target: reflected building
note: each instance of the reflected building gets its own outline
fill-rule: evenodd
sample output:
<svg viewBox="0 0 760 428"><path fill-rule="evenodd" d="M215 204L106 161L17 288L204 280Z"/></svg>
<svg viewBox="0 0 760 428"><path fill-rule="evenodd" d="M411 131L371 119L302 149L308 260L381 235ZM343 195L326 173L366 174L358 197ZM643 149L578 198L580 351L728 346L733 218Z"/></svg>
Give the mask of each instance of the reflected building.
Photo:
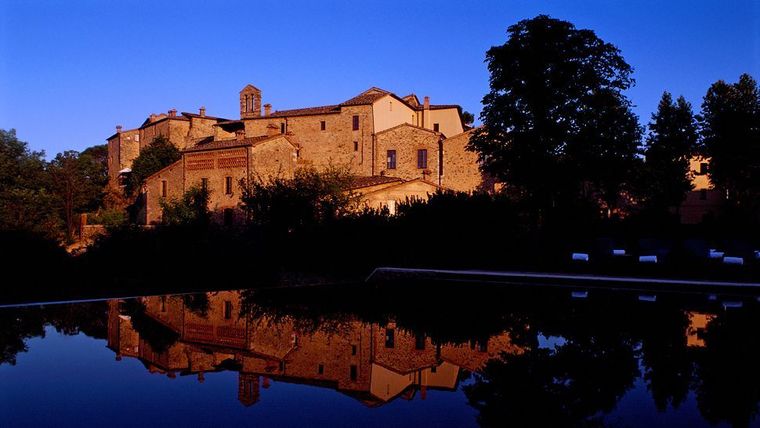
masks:
<svg viewBox="0 0 760 428"><path fill-rule="evenodd" d="M701 312L689 311L691 312L687 312L689 323L686 332L687 346L692 347L705 347L705 342L703 338L704 333L708 325L715 317L715 315Z"/></svg>
<svg viewBox="0 0 760 428"><path fill-rule="evenodd" d="M262 388L266 389L272 380L330 388L352 397L368 406L380 406L397 398L412 399L417 395L424 400L429 389L456 390L463 371L475 372L483 368L486 362L505 353L521 353L522 349L512 343L507 332L464 344L436 344L429 337L402 329L393 323L383 325L354 320L303 331L292 318L275 320L267 316L255 317L243 313L240 292L207 292L207 303L200 309L188 304L184 296L157 296L138 299L145 311L139 316L152 323L144 332L138 327L145 322L125 313L122 300L109 301L108 347L116 353L118 359L129 357L140 359L149 371L173 377L177 375L195 375L201 383L209 372L232 370L238 372L238 400L247 407L259 401Z"/></svg>

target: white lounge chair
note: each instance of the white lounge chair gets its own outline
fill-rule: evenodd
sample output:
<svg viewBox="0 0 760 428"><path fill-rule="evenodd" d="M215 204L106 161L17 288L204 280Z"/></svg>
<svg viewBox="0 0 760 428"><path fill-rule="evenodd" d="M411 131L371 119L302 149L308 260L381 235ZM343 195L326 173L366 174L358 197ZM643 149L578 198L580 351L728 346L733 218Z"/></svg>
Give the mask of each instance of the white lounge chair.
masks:
<svg viewBox="0 0 760 428"><path fill-rule="evenodd" d="M572 260L575 261L585 262L589 262L589 254L587 253L572 253Z"/></svg>
<svg viewBox="0 0 760 428"><path fill-rule="evenodd" d="M727 256L723 258L723 262L724 264L735 265L743 265L744 263L744 258L740 257L729 257Z"/></svg>
<svg viewBox="0 0 760 428"><path fill-rule="evenodd" d="M658 263L658 259L657 255L641 255L643 256L639 256L639 263L653 264L657 264Z"/></svg>

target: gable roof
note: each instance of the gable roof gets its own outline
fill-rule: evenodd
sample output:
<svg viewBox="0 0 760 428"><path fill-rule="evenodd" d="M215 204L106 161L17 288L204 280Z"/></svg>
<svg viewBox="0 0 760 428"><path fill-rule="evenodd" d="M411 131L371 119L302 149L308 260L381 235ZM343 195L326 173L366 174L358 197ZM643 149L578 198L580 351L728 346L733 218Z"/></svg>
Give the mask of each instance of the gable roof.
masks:
<svg viewBox="0 0 760 428"><path fill-rule="evenodd" d="M252 90L260 93L261 91L261 90L254 86L250 84L248 84L239 92L241 93Z"/></svg>
<svg viewBox="0 0 760 428"><path fill-rule="evenodd" d="M415 179L403 181L380 189L374 190L365 194L364 196L370 195L377 192L386 191L389 189L404 186L416 182L420 182L430 186L438 190L442 190L446 191L450 189L440 186L434 183L429 181L422 178L415 178Z"/></svg>
<svg viewBox="0 0 760 428"><path fill-rule="evenodd" d="M226 122L231 120L229 119L223 118L206 115L202 116L200 114L187 112L181 112L181 115L185 117L192 118L199 118L204 119L215 120L218 122Z"/></svg>
<svg viewBox="0 0 760 428"><path fill-rule="evenodd" d="M377 136L381 134L395 130L402 127L408 127L412 128L429 133L443 137L443 134L426 128L414 125L408 123L404 123L385 129L374 134Z"/></svg>
<svg viewBox="0 0 760 428"><path fill-rule="evenodd" d="M390 94L390 92L376 87L372 87L349 100L347 100L340 104L341 106L362 105L370 104L374 103L378 99Z"/></svg>
<svg viewBox="0 0 760 428"><path fill-rule="evenodd" d="M352 190L390 183L403 182L403 179L395 177L387 176L381 176L356 176L352 177L349 185L348 190Z"/></svg>

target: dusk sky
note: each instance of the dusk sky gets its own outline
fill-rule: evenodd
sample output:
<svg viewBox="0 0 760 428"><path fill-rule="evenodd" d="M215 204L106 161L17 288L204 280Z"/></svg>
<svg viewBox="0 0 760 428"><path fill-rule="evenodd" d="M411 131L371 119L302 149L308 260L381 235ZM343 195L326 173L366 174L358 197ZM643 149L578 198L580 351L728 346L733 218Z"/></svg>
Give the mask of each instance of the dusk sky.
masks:
<svg viewBox="0 0 760 428"><path fill-rule="evenodd" d="M636 86L628 92L644 125L664 90L685 95L697 111L707 87L718 78L734 82L743 71L760 78L760 2L747 0L727 1L622 1L610 0L576 1L561 0L463 1L344 1L140 2L0 0L0 129L14 128L33 150L45 150L49 158L66 149L80 150L104 142L118 124L134 129L151 113L166 112L169 108L194 112L203 104L209 115L238 119L238 91L249 82L262 90L263 103L271 103L274 110L339 103L374 85L402 96L413 91L420 97L429 94L432 103L456 103L477 116L488 87L488 73L483 59L488 48L505 42L507 26L540 13L573 22L577 27L592 29L604 40L617 45L635 70Z"/></svg>

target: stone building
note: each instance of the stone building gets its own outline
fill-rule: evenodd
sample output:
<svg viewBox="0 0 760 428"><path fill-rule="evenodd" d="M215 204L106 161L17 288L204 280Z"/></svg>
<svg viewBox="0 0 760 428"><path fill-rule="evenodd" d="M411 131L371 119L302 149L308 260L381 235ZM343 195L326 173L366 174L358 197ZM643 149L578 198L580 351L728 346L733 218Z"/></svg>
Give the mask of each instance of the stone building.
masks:
<svg viewBox="0 0 760 428"><path fill-rule="evenodd" d="M484 183L478 167L476 154L465 150L471 133L463 122L461 106L431 104L427 96L422 102L413 94L402 97L382 89L373 87L339 104L275 111L270 104L262 104L262 91L248 84L239 94L240 119L232 120L207 115L203 106L197 114L170 110L165 114L152 114L136 129L124 130L119 126L116 133L108 138L110 179L115 182L131 171L132 162L156 136L162 135L182 150L182 159L149 177L144 187L146 206L141 219L148 224L161 222L160 201L164 198L176 198L193 185L204 184L211 190L211 209L222 222L235 222L240 217L236 210L240 193L238 183L240 179L292 175L296 168L309 165L319 169L330 165L347 166L358 181L379 176L385 179L386 189L374 188L366 200L367 205L395 207L396 202L421 197L441 188L459 191L473 191Z"/></svg>

